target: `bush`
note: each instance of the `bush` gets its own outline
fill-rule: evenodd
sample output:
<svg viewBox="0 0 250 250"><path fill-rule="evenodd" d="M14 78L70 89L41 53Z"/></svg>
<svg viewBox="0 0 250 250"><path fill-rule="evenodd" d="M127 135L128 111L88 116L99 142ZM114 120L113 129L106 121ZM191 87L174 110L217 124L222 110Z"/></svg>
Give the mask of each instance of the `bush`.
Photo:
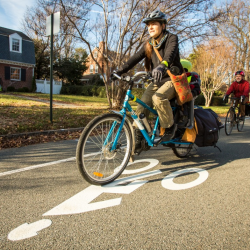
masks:
<svg viewBox="0 0 250 250"><path fill-rule="evenodd" d="M197 105L204 106L205 104L205 99L203 95L204 94L201 94L195 99L194 104Z"/></svg>
<svg viewBox="0 0 250 250"><path fill-rule="evenodd" d="M86 85L86 86L73 85L69 86L71 85L63 85L61 89L60 94L77 95L89 96L93 96L93 90L92 92L93 86Z"/></svg>
<svg viewBox="0 0 250 250"><path fill-rule="evenodd" d="M102 80L101 75L97 74L95 74L92 79L91 79L89 83L92 85L99 86L105 86L103 79Z"/></svg>
<svg viewBox="0 0 250 250"><path fill-rule="evenodd" d="M32 87L31 91L34 92L36 92L37 88L36 83L35 76L33 76L32 81Z"/></svg>
<svg viewBox="0 0 250 250"><path fill-rule="evenodd" d="M102 98L107 98L106 89L106 87L104 86L100 86L86 85L82 86L76 85L63 85L61 89L60 94L73 95L93 96L96 96ZM145 90L146 89L141 89L135 88L132 90L132 94L136 96L136 97L140 99ZM109 92L111 89L111 87L109 87Z"/></svg>
<svg viewBox="0 0 250 250"><path fill-rule="evenodd" d="M133 95L140 99L141 99L142 96L145 91L145 89L139 88L133 88L132 93Z"/></svg>
<svg viewBox="0 0 250 250"><path fill-rule="evenodd" d="M103 87L98 87L96 90L96 96L102 98L107 98L106 90L105 86Z"/></svg>
<svg viewBox="0 0 250 250"><path fill-rule="evenodd" d="M214 96L224 96L223 92L219 90L217 91L215 91L213 95Z"/></svg>
<svg viewBox="0 0 250 250"><path fill-rule="evenodd" d="M18 92L30 92L29 88L25 87L23 87L16 90Z"/></svg>
<svg viewBox="0 0 250 250"><path fill-rule="evenodd" d="M81 95L86 96L93 96L93 90L92 92L93 86L85 85L87 86L82 86L82 88Z"/></svg>
<svg viewBox="0 0 250 250"><path fill-rule="evenodd" d="M8 88L7 86L7 91L10 92L15 92L16 91L15 87L11 86L9 86Z"/></svg>
<svg viewBox="0 0 250 250"><path fill-rule="evenodd" d="M223 101L223 97L217 96L213 96L211 102L211 104L209 105L214 106L225 106L225 102Z"/></svg>

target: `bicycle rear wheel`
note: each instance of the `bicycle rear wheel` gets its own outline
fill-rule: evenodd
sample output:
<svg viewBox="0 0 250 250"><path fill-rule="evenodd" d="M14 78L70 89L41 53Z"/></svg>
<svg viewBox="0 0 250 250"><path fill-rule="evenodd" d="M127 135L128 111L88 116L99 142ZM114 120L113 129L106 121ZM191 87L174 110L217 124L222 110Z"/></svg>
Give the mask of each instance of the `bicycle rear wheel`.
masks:
<svg viewBox="0 0 250 250"><path fill-rule="evenodd" d="M76 155L77 166L81 174L85 180L92 184L101 185L109 183L113 181L118 177L119 177L127 165L132 151L132 134L129 126L127 122L125 122L121 130L120 135L115 150L111 150L113 144L122 120L121 116L117 114L105 114L97 117L88 124L82 133L77 146Z"/></svg>
<svg viewBox="0 0 250 250"><path fill-rule="evenodd" d="M238 118L237 126L237 130L240 132L244 131L243 130L245 119L241 120L239 117L239 114L237 118Z"/></svg>
<svg viewBox="0 0 250 250"><path fill-rule="evenodd" d="M230 135L232 131L234 125L234 121L235 113L233 109L231 107L227 113L225 121L225 131L226 135Z"/></svg>
<svg viewBox="0 0 250 250"><path fill-rule="evenodd" d="M176 156L180 158L184 158L187 157L192 149L193 144L174 144L174 146L172 148L173 151Z"/></svg>

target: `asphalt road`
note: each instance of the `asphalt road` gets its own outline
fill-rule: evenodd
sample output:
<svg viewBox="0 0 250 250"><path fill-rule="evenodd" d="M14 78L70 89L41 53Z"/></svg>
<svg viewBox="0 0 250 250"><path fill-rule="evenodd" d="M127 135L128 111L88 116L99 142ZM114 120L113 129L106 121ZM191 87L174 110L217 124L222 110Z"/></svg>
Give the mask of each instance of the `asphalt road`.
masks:
<svg viewBox="0 0 250 250"><path fill-rule="evenodd" d="M250 158L250 121L246 120L244 132L239 133L235 128L230 136L226 136L223 129L218 145L222 151L212 147L194 149L191 156L184 160L176 157L170 149L162 147L152 149L135 158L139 161L129 166L124 174L119 178L127 178L105 187L92 186L82 179L76 167L75 160L75 152L77 141L64 141L3 150L0 151L0 249L137 249L250 249Z"/></svg>

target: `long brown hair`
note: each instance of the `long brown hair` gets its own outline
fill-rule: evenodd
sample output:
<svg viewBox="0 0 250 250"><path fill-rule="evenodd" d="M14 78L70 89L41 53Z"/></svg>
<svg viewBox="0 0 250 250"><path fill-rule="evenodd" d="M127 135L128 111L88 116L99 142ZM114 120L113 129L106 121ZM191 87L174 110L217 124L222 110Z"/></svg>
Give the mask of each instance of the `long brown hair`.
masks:
<svg viewBox="0 0 250 250"><path fill-rule="evenodd" d="M145 52L146 56L145 61L145 67L146 71L150 71L151 69L151 59L152 55L153 47L149 42L148 40L145 45Z"/></svg>

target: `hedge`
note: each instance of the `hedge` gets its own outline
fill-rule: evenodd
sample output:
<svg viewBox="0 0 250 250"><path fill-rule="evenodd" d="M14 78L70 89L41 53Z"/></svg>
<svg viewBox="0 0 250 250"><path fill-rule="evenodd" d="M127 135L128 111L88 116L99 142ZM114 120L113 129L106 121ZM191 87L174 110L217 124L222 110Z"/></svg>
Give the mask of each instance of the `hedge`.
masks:
<svg viewBox="0 0 250 250"><path fill-rule="evenodd" d="M97 86L89 85L81 86L75 85L69 86L65 85L63 86L62 86L60 94L76 95L91 96L96 96L102 98L106 98L106 90L105 86ZM223 101L223 97L221 96L213 96L212 99L210 106L224 106L225 104ZM146 89L138 88L134 88L132 92L133 95L140 99L141 99L142 96L145 90ZM205 106L205 99L202 93L195 100L195 105ZM110 91L110 86L109 89Z"/></svg>
<svg viewBox="0 0 250 250"><path fill-rule="evenodd" d="M91 96L95 96L103 98L106 98L106 90L105 86L101 86L85 85L86 86L73 85L69 86L65 85L61 88L60 94L71 95L76 95ZM132 94L136 96L137 98L141 98L142 94L144 93L145 89L141 89L135 88L134 90L133 88ZM110 86L109 89L110 91Z"/></svg>
<svg viewBox="0 0 250 250"><path fill-rule="evenodd" d="M213 96L211 101L210 106L223 106L226 104L223 101L223 97L221 96ZM197 105L204 106L205 104L205 99L203 95L201 93L195 100L195 105Z"/></svg>

